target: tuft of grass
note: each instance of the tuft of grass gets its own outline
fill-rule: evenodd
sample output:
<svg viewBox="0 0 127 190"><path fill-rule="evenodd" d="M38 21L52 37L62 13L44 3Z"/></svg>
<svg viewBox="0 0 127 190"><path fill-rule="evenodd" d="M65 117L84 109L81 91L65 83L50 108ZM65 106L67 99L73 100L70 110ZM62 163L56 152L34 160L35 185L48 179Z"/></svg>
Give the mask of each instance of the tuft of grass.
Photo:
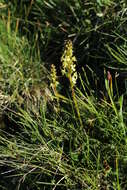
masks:
<svg viewBox="0 0 127 190"><path fill-rule="evenodd" d="M18 119L17 121L20 131L13 135L1 130L0 143L0 162L2 171L1 174L3 179L8 178L13 189L15 186L19 189L23 189L27 187L29 189L57 189L55 188L64 189L95 189L106 188L121 189L122 187L126 188L125 169L126 171L126 146L127 148L126 139L126 113L123 112L123 97L122 95L118 101L114 100L114 97L110 98L111 94L109 94L109 99L102 100L98 101L94 93L94 91L90 92L86 89L87 79L83 81L81 77L80 78L82 89L76 88L75 92L75 96L81 116L83 127L79 129L79 124L75 115L72 104L73 98L63 104L63 101L59 99L60 108L60 112L50 112L49 103L45 101L38 107L38 111L18 109L17 115ZM115 112L114 105L117 110L117 115Z"/></svg>
<svg viewBox="0 0 127 190"><path fill-rule="evenodd" d="M4 108L4 103L5 101L5 109L7 104L10 105L15 104L22 105L27 103L25 101L34 99L35 94L36 94L36 98L40 99L41 98L41 94L44 94L46 86L48 83L47 71L44 65L38 57L33 58L31 48L29 44L27 39L24 37L19 37L15 32L11 31L8 32L8 23L6 24L3 19L0 23L0 41L1 45L0 50L0 76L1 90L0 88L1 94L1 100L3 103L1 103L2 108L1 106L0 110Z"/></svg>

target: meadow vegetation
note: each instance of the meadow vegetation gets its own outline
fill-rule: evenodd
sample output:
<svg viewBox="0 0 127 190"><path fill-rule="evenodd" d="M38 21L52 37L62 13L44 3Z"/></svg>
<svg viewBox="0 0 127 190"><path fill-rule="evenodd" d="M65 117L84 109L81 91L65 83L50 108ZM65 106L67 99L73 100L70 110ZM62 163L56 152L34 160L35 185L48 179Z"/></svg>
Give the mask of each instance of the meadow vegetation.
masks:
<svg viewBox="0 0 127 190"><path fill-rule="evenodd" d="M126 106L127 102L127 39L126 35L127 31L126 25L127 15L127 4L125 0L47 0L49 1L41 0L1 0L0 3L0 190L7 190L73 190L122 190L127 189L127 110Z"/></svg>

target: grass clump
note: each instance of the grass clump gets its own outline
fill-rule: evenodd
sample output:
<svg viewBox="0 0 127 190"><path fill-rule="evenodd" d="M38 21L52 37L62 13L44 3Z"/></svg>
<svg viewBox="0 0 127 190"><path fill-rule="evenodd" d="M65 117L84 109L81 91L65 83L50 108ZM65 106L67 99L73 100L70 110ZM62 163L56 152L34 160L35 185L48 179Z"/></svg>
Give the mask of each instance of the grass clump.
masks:
<svg viewBox="0 0 127 190"><path fill-rule="evenodd" d="M4 179L8 177L15 179L14 187L17 186L21 189L28 187L30 189L34 188L47 189L59 188L60 189L100 189L98 188L116 189L118 186L126 188L125 172L126 168L126 130L125 123L121 120L120 113L118 117L114 111L111 103L106 102L98 103L94 97L95 96L90 97L80 91L78 91L76 96L83 124L83 128L81 130L73 111L71 100L65 106L70 110L68 111L63 107L56 115L46 113L46 107L43 105L40 106L40 111L37 118L34 113L22 110L17 113L19 118L19 123L21 132L14 135L5 134L1 135L1 165L3 169L2 175Z"/></svg>
<svg viewBox="0 0 127 190"><path fill-rule="evenodd" d="M126 123L126 114L123 110L123 95L116 101L111 93L109 93L111 87L107 85L108 97L103 100L98 101L94 91L90 91L87 89L88 79L86 76L84 81L79 76L82 88L76 88L76 84L73 86L75 98L73 96L67 97L63 96L57 89L54 90L54 101L52 98L52 103L45 101L36 108L36 112L32 109L25 110L20 107L17 111L17 125L20 131L14 135L1 130L0 140L1 144L0 152L1 158L0 162L1 166L2 186L8 188L5 178L9 179L9 186L11 185L12 189L16 188L21 189L80 189L119 189L126 188L126 178L125 174L126 166ZM82 123L79 122L79 115L74 113L75 107L75 100L76 102ZM56 103L59 97L59 109L57 112L53 107ZM56 70L54 70L54 84L58 84L56 74ZM71 82L70 84L71 90L72 90ZM52 107L52 111L48 108ZM56 68L53 65L52 68Z"/></svg>
<svg viewBox="0 0 127 190"><path fill-rule="evenodd" d="M1 44L0 51L0 72L1 92L4 102L4 96L7 104L17 104L21 105L24 104L25 100L30 99L28 98L32 99L32 94L34 97L34 93L38 94L37 93L37 90L41 89L45 86L46 88L46 83L42 82L47 80L48 79L46 76L47 73L43 63L39 60L39 58L34 59L32 56L31 48L26 38L25 37L19 38L21 37L17 36L15 32L11 32L11 30L8 34L6 22L2 21L0 23L0 33L1 35L0 40ZM3 109L3 107L0 108ZM34 92L31 91L36 91Z"/></svg>

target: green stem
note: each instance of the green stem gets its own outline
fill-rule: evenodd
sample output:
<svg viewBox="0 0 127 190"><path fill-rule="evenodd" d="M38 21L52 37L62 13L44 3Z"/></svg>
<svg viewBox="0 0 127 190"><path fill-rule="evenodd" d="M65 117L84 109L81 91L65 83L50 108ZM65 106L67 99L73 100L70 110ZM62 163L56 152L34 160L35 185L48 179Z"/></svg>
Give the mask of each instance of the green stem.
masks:
<svg viewBox="0 0 127 190"><path fill-rule="evenodd" d="M75 92L73 86L72 78L71 75L69 77L70 83L72 94L72 96L74 104L78 118L82 129L83 127L82 119L81 118L79 109L77 101L75 96Z"/></svg>

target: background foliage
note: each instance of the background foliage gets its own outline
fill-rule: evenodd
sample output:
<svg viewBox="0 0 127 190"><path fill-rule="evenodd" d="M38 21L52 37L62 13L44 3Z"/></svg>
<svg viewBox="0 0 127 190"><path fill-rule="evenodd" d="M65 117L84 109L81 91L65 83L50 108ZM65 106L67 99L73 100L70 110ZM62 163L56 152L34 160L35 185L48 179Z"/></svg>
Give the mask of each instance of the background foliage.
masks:
<svg viewBox="0 0 127 190"><path fill-rule="evenodd" d="M23 0L19 1L15 0L1 0L0 4L0 109L1 113L0 118L0 189L53 189L68 189L89 189L93 190L108 189L127 189L126 168L127 156L126 97L126 59L127 54L126 35L126 26L127 4L125 0L88 0L84 1L80 0L35 0ZM69 39L73 42L73 52L77 59L76 66L76 71L78 74L78 82L72 87L66 77L62 77L61 72L62 63L60 61L64 51L65 42ZM59 82L57 93L54 93L50 85L51 77L50 69L51 64L55 65L57 78ZM80 113L80 115L76 114L76 110Z"/></svg>

